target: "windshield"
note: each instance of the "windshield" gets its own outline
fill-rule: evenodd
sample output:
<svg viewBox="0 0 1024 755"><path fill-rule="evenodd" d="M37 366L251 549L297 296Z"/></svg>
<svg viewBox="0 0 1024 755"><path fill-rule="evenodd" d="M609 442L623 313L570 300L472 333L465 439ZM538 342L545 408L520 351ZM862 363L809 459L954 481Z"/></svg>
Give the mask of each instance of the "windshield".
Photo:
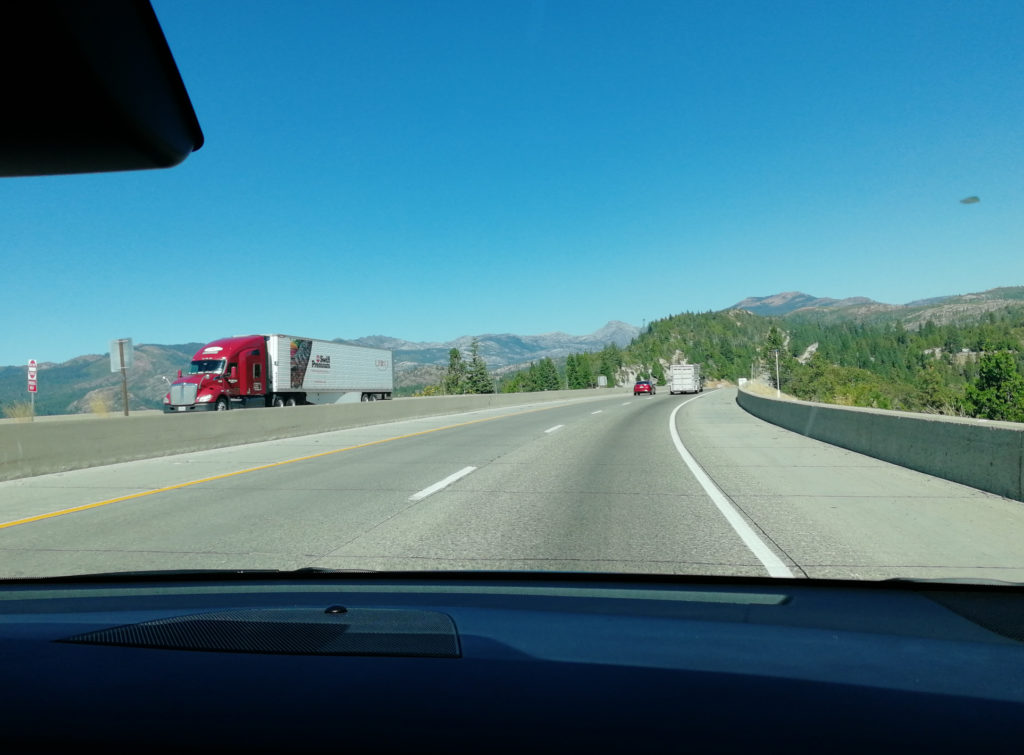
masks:
<svg viewBox="0 0 1024 755"><path fill-rule="evenodd" d="M0 578L167 569L510 570L877 580L896 578L1024 581L1024 495L1020 480L1024 395L1024 4L1017 2L536 2L466 0L304 3L156 0L152 2L206 137L204 147L167 170L1 179L7 295L0 349ZM230 359L230 380L174 384L173 374L223 374L225 359L191 359L214 341Z"/></svg>
<svg viewBox="0 0 1024 755"><path fill-rule="evenodd" d="M206 359L202 360L193 360L187 374L215 373L219 374L223 372L226 362L222 359Z"/></svg>

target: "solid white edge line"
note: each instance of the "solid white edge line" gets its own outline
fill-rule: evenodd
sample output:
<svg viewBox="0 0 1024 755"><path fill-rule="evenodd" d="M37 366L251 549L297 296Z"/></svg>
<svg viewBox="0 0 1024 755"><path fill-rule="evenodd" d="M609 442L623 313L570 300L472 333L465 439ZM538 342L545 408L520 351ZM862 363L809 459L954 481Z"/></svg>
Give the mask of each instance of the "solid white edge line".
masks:
<svg viewBox="0 0 1024 755"><path fill-rule="evenodd" d="M592 412L592 415L595 415L603 412L603 410L599 410Z"/></svg>
<svg viewBox="0 0 1024 755"><path fill-rule="evenodd" d="M410 496L408 500L411 502L417 502L448 486L476 470L476 466L468 466L432 485Z"/></svg>
<svg viewBox="0 0 1024 755"><path fill-rule="evenodd" d="M707 494L748 548L763 565L771 577L783 577L794 578L794 574L786 565L767 545L750 526L714 482L700 466L682 443L676 428L676 416L680 409L691 401L711 394L707 393L690 399L679 404L670 415L669 424L670 435L678 453Z"/></svg>
<svg viewBox="0 0 1024 755"><path fill-rule="evenodd" d="M564 427L566 425L562 424L561 424L554 426L544 431L546 433L551 433L556 431Z"/></svg>

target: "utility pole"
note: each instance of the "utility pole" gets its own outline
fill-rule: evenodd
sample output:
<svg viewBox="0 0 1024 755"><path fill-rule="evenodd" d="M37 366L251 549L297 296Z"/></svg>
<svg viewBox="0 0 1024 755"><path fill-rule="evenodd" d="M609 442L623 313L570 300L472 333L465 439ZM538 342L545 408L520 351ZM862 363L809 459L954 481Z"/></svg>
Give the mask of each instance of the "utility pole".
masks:
<svg viewBox="0 0 1024 755"><path fill-rule="evenodd" d="M777 398L780 398L781 394L780 372L779 369L779 354L778 349L774 349L775 362L776 370L776 388Z"/></svg>
<svg viewBox="0 0 1024 755"><path fill-rule="evenodd" d="M119 358L120 368L122 379L122 388L123 412L124 416L129 416L128 395L126 377L126 371L124 353L124 339L118 339Z"/></svg>

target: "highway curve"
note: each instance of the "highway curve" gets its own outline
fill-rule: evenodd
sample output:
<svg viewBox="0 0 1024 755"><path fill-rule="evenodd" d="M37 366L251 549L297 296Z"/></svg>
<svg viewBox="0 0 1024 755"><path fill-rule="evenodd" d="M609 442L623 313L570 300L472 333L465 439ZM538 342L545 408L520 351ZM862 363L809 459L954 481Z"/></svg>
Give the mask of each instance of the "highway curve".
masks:
<svg viewBox="0 0 1024 755"><path fill-rule="evenodd" d="M511 569L884 579L894 577L1024 580L1024 509L1021 504L801 437L752 417L735 404L735 389L725 389L692 396L635 397L628 393L406 421L10 481L0 485L0 577L20 577L132 570L315 567L349 569Z"/></svg>

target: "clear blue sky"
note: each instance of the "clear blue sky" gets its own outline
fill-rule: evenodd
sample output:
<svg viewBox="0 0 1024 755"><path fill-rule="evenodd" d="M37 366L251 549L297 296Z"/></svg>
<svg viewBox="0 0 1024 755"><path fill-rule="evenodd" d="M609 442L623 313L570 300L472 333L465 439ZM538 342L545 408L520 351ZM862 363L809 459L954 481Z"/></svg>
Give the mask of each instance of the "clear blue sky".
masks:
<svg viewBox="0 0 1024 755"><path fill-rule="evenodd" d="M137 173L0 180L5 295L0 302L0 365L105 352L110 338L127 336L139 343L177 343L251 332L283 332L327 338L380 334L431 342L487 332L591 332L613 318L636 324L683 311L720 310L748 296L798 290L825 297L867 296L890 303L1024 283L1024 10L1022 2L530 2L526 0L289 3L159 0L154 4L206 135L206 145L175 169Z"/></svg>

